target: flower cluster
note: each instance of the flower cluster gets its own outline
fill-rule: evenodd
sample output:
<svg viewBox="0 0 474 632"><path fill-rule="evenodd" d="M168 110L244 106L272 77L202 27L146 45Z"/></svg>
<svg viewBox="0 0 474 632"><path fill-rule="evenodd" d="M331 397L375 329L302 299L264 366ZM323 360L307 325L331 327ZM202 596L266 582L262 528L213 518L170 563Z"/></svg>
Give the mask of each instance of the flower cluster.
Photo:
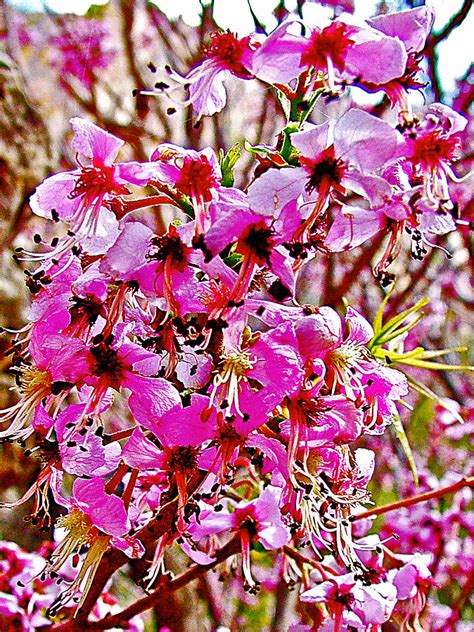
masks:
<svg viewBox="0 0 474 632"><path fill-rule="evenodd" d="M50 577L42 572L44 564L44 556L49 554L54 548L53 543L44 543L40 548L33 552L23 550L13 542L3 541L0 545L0 623L3 630L17 630L23 632L29 632L33 630L49 628L51 624L51 618L47 617L45 613L61 591L61 584L66 581L73 571L70 566L62 572ZM120 608L114 596L108 592L104 592L95 605L92 614L94 620L98 620L107 615L117 612ZM137 616L127 624L126 629L130 632L142 632L144 628L141 620Z"/></svg>
<svg viewBox="0 0 474 632"><path fill-rule="evenodd" d="M218 157L210 147L200 151L162 142L145 162L115 162L124 142L85 119L71 119L78 168L49 177L38 186L29 204L36 215L65 226L62 235L30 252L18 248L17 259L37 262L37 269L25 271L32 298L28 323L13 340L11 360L18 388L18 402L0 412L2 440L28 442L28 452L41 458L41 473L20 502L34 496L34 521L49 525L51 495L62 513L56 523L65 537L47 557L44 573L56 578L73 558L78 569L45 604L49 618L76 604L79 616L111 549L124 560L145 560L141 581L150 590L166 575L166 551L179 549L204 570L222 561L223 551L240 552L243 587L254 596L263 582L251 566L251 550L273 551L289 584L302 581L301 603L320 604L311 616L326 630L378 630L407 599L416 601L413 617L418 621L432 583L429 556L387 548L393 534L369 534L372 521L360 515L371 501L369 486L375 471L375 453L362 442L393 424L407 449L399 412L409 391L409 380L400 367L447 368L431 361L444 351L403 350L403 340L419 319L423 301L383 323L385 301L373 324L349 304L342 315L331 306L301 304L298 285L303 266L320 253L353 249L375 235L388 235L387 245L373 272L385 287L394 277L387 271L400 249L404 230L411 235L415 259L424 256L429 235L454 231L456 218L448 184L457 178L452 168L467 119L443 104L433 104L416 118L409 107L409 90L419 89L418 58L433 23L432 11L425 7L383 16L358 26L336 20L329 26L297 35L294 22L285 22L267 37L215 33L205 51L205 59L183 78L169 69L170 80L186 87L198 117L214 114L225 105L224 81L232 74L242 80L257 78L277 88L289 118L275 146L251 148L259 162L252 181L244 191L233 185L237 152ZM387 94L398 116L397 126L355 107L320 125L306 120L319 98L339 98L348 85ZM144 209L160 205L174 208L175 220L158 232ZM21 607L12 601L12 617ZM161 87L172 98L173 87Z"/></svg>
<svg viewBox="0 0 474 632"><path fill-rule="evenodd" d="M63 78L73 77L90 91L96 82L96 73L101 70L106 69L115 57L116 51L111 43L110 30L102 21L86 18L76 18L72 20L64 19L61 24L59 33L51 36L49 42L55 53L51 63L61 74Z"/></svg>

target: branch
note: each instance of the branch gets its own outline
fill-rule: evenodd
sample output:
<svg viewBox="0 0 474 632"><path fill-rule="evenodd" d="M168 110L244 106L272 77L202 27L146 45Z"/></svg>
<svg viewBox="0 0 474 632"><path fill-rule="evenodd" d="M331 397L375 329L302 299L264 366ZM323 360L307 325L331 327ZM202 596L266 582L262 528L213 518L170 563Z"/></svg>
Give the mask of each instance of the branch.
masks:
<svg viewBox="0 0 474 632"><path fill-rule="evenodd" d="M125 48L125 55L130 74L135 84L135 87L138 92L135 103L137 116L140 120L144 120L148 114L149 110L149 104L147 99L140 93L145 87L135 56L133 37L134 15L134 3L131 3L126 0L120 0L120 11L123 41Z"/></svg>
<svg viewBox="0 0 474 632"><path fill-rule="evenodd" d="M128 562L128 557L120 551L116 550L111 550L105 554L94 577L94 581L86 598L83 604L76 614L75 621L83 627L77 628L82 630L92 609L110 577L122 566ZM166 533L172 533L177 507L177 499L171 502L160 511L157 516L138 532L136 536L141 542L147 550L151 550L159 538ZM198 473L190 482L188 486L188 495L191 495L200 485L206 474ZM58 627L57 630L67 630L70 632L76 628L66 627L62 628Z"/></svg>
<svg viewBox="0 0 474 632"><path fill-rule="evenodd" d="M158 605L163 596L178 590L194 580L198 578L240 550L240 538L238 535L222 548L216 555L216 559L210 564L203 566L197 564L193 566L174 580L162 578L162 582L154 592L139 600L121 612L117 614L106 617L100 621L88 624L89 630L102 630L126 626L132 617Z"/></svg>
<svg viewBox="0 0 474 632"><path fill-rule="evenodd" d="M462 5L460 9L445 26L442 30L438 33L433 34L428 43L427 47L433 48L438 45L441 41L445 40L452 32L456 28L462 24L462 23L467 17L471 8L472 4L471 0L464 0Z"/></svg>
<svg viewBox="0 0 474 632"><path fill-rule="evenodd" d="M474 477L464 478L449 486L414 496L391 503L370 509L352 517L352 521L357 521L368 517L380 515L403 507L407 507L418 503L438 498L445 495L455 492L465 487L474 488Z"/></svg>
<svg viewBox="0 0 474 632"><path fill-rule="evenodd" d="M440 101L443 96L443 92L438 72L438 60L437 47L439 43L448 38L454 29L461 25L468 15L471 7L471 0L464 0L460 9L439 33L434 33L429 39L423 51L428 61L428 71L433 92L436 101Z"/></svg>

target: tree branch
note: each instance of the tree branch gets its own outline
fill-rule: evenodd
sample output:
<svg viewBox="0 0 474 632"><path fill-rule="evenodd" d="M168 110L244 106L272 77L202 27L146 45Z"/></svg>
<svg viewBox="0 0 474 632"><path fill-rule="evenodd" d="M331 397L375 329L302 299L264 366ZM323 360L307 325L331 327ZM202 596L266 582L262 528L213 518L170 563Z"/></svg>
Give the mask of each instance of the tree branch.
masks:
<svg viewBox="0 0 474 632"><path fill-rule="evenodd" d="M445 495L455 492L465 487L474 488L474 477L467 478L464 478L449 486L427 492L391 503L370 509L354 516L352 520L357 521L368 517L380 515L403 507L407 507L418 503L438 498Z"/></svg>
<svg viewBox="0 0 474 632"><path fill-rule="evenodd" d="M170 580L163 577L159 586L149 595L139 600L121 612L117 614L106 617L100 621L92 623L88 623L88 629L93 630L101 630L124 626L129 623L130 619L134 616L152 608L157 605L167 593L171 593L178 590L207 572L218 565L229 557L237 553L240 549L240 539L238 535L222 548L216 555L216 559L210 564L203 566L196 564L174 580Z"/></svg>

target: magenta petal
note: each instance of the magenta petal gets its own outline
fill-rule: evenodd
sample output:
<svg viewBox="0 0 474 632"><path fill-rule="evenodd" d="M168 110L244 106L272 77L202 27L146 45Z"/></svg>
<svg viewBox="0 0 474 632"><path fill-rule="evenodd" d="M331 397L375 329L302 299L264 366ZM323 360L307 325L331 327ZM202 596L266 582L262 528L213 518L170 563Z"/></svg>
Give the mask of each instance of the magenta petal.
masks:
<svg viewBox="0 0 474 632"><path fill-rule="evenodd" d="M156 433L163 443L167 445L186 445L199 446L202 442L214 437L215 433L214 425L215 415L203 415L204 411L209 408L209 398L199 394L193 394L191 397L191 402L190 406L186 407L179 405L165 413L156 425Z"/></svg>
<svg viewBox="0 0 474 632"><path fill-rule="evenodd" d="M349 49L346 58L346 68L350 73L366 82L381 85L403 76L405 71L408 57L403 43L397 38L383 36L380 32L370 29L359 30L355 37L357 44Z"/></svg>
<svg viewBox="0 0 474 632"><path fill-rule="evenodd" d="M55 429L58 442L62 443L67 432L66 426L69 424L75 424L84 411L86 406L85 404L70 404L59 413L55 420Z"/></svg>
<svg viewBox="0 0 474 632"><path fill-rule="evenodd" d="M375 175L364 174L351 169L347 171L342 180L342 184L346 187L365 198L369 201L371 208L379 208L386 205L393 197L393 193L392 188L388 182L383 178Z"/></svg>
<svg viewBox="0 0 474 632"><path fill-rule="evenodd" d="M133 277L134 271L148 263L145 257L147 251L150 247L150 240L153 235L153 231L142 223L138 222L127 222L122 229L116 241L107 252L100 265L100 271L109 273L114 279L128 280Z"/></svg>
<svg viewBox="0 0 474 632"><path fill-rule="evenodd" d="M266 172L253 183L250 186L248 192L248 200L253 211L261 215L270 216L278 216L278 212L289 202L296 199L302 194L308 175L306 171L302 168L285 168L281 169L272 169Z"/></svg>
<svg viewBox="0 0 474 632"><path fill-rule="evenodd" d="M409 52L417 52L422 50L431 31L435 17L433 9L427 6L422 6L409 10L377 16L367 21L371 26L387 35L398 38L402 41Z"/></svg>
<svg viewBox="0 0 474 632"><path fill-rule="evenodd" d="M417 591L416 582L418 578L418 570L413 565L409 564L397 570L396 574L393 580L393 583L397 590L397 599L402 600L412 598L415 596Z"/></svg>
<svg viewBox="0 0 474 632"><path fill-rule="evenodd" d="M205 234L205 240L206 246L213 255L217 255L232 242L238 240L246 228L261 221L261 217L253 212L246 206L240 205L236 206L235 202L226 204L218 201L211 204L210 209L212 224Z"/></svg>
<svg viewBox="0 0 474 632"><path fill-rule="evenodd" d="M328 233L324 243L327 248L333 252L340 252L357 247L384 228L387 224L387 220L384 214L380 212L353 207L345 205L335 219Z"/></svg>
<svg viewBox="0 0 474 632"><path fill-rule="evenodd" d="M342 340L341 320L336 311L329 307L320 307L317 314L311 315L300 319L295 328L300 353L305 357L315 358L323 355L329 350L340 343Z"/></svg>
<svg viewBox="0 0 474 632"><path fill-rule="evenodd" d="M304 592L300 595L300 599L302 602L315 603L319 603L326 602L330 600L337 595L337 583L329 581L325 581L314 587Z"/></svg>
<svg viewBox="0 0 474 632"><path fill-rule="evenodd" d="M189 528L189 532L195 540L198 540L209 535L230 531L235 525L234 514L230 514L226 511L215 512L213 509L201 508L199 516L201 521L198 523L193 519Z"/></svg>
<svg viewBox="0 0 474 632"><path fill-rule="evenodd" d="M286 255L287 254L278 247L274 248L270 256L270 268L277 278L288 291L289 291L293 297L295 293L295 275L291 262Z"/></svg>
<svg viewBox="0 0 474 632"><path fill-rule="evenodd" d="M334 143L338 155L344 155L349 162L356 166L362 171L371 171L381 167L389 161L399 157L403 140L400 134L387 123L362 110L356 109L351 109L337 121L334 130Z"/></svg>
<svg viewBox="0 0 474 632"><path fill-rule="evenodd" d="M139 345L130 342L126 342L119 348L119 357L127 366L132 367L133 372L148 377L156 376L160 370L162 365L162 361L160 356L150 351L148 351ZM124 385L128 387L128 381Z"/></svg>
<svg viewBox="0 0 474 632"><path fill-rule="evenodd" d="M48 414L44 407L41 404L36 407L32 421L32 425L34 429L42 434L46 434L49 429L54 425L54 421L52 417Z"/></svg>
<svg viewBox="0 0 474 632"><path fill-rule="evenodd" d="M251 64L251 70L253 74L263 81L271 84L276 83L286 83L299 76L302 70L300 65L301 55L304 50L307 43L303 37L298 36L288 33L288 28L292 25L292 21L287 21L274 30L255 52Z"/></svg>
<svg viewBox="0 0 474 632"><path fill-rule="evenodd" d="M387 581L369 586L354 586L352 593L359 607L352 607L366 624L371 624L380 625L387 621L392 612L397 600L397 592L395 586Z"/></svg>
<svg viewBox="0 0 474 632"><path fill-rule="evenodd" d="M180 546L184 553L197 564L204 566L210 564L217 559L213 556L209 555L195 547L190 545L186 539L181 539Z"/></svg>
<svg viewBox="0 0 474 632"><path fill-rule="evenodd" d="M72 146L76 152L90 158L95 163L110 165L112 164L124 142L116 137L90 122L78 117L69 120L74 131L74 137L72 142Z"/></svg>
<svg viewBox="0 0 474 632"><path fill-rule="evenodd" d="M153 162L149 162L141 163L133 161L131 162L116 164L116 173L119 179L138 186L145 186L152 178L157 176L157 164Z"/></svg>
<svg viewBox="0 0 474 632"><path fill-rule="evenodd" d="M231 75L227 70L216 67L212 68L207 65L205 60L194 72L195 77L199 75L198 79L190 83L189 90L190 101L192 102L197 118L204 116L211 116L224 108L227 98L224 82Z"/></svg>
<svg viewBox="0 0 474 632"><path fill-rule="evenodd" d="M82 436L78 433L75 433L69 437L67 442L60 444L61 463L64 471L70 474L78 476L100 476L108 474L116 469L119 464L121 457L121 450L120 445L115 442L108 445L103 445L102 438L92 433ZM67 445L73 443L76 445Z"/></svg>
<svg viewBox="0 0 474 632"><path fill-rule="evenodd" d="M287 480L289 476L288 465L288 457L285 448L281 442L276 439L269 437L267 437L259 433L252 433L247 437L246 444L249 447L256 447L262 451L267 462L267 464L262 467L262 474L275 471L275 467L279 469L285 480Z"/></svg>
<svg viewBox="0 0 474 632"><path fill-rule="evenodd" d="M141 470L146 469L152 469L161 468L163 461L163 455L161 450L157 448L155 444L148 440L141 429L137 427L132 434L122 449L122 460L130 467L137 468Z"/></svg>
<svg viewBox="0 0 474 632"><path fill-rule="evenodd" d="M81 203L81 199L77 197L71 199L70 195L74 188L79 174L77 171L59 173L45 179L41 184L37 186L35 191L29 200L29 204L33 212L37 215L42 217L51 218L52 211L55 211L60 219L67 219L71 217L77 209Z"/></svg>
<svg viewBox="0 0 474 632"><path fill-rule="evenodd" d="M368 321L356 310L349 306L346 313L346 322L350 329L350 334L347 339L348 340L366 345L374 336L374 330Z"/></svg>
<svg viewBox="0 0 474 632"><path fill-rule="evenodd" d="M424 233L429 233L437 235L442 235L456 230L456 224L452 216L448 213L439 213L433 210L422 212L419 216L420 230Z"/></svg>
<svg viewBox="0 0 474 632"><path fill-rule="evenodd" d="M127 372L125 381L123 385L133 391L128 403L134 419L144 427L153 431L155 430L157 421L166 412L181 402L179 394L175 387L166 380L162 378L158 378L144 377Z"/></svg>
<svg viewBox="0 0 474 632"><path fill-rule="evenodd" d="M118 496L110 495L105 492L105 480L100 477L95 477L86 480L78 478L74 481L73 488L73 495L78 507L86 514L95 526L109 535L118 536L124 535L130 528L130 525L125 507L123 502Z"/></svg>
<svg viewBox="0 0 474 632"><path fill-rule="evenodd" d="M291 142L295 147L304 157L311 158L315 158L327 148L330 143L329 140L329 134L331 127L330 122L326 122L319 125L308 124L305 131L295 133L291 135Z"/></svg>
<svg viewBox="0 0 474 632"><path fill-rule="evenodd" d="M45 334L41 335L36 328L32 333L30 341L29 350L38 368L49 368L53 381L59 381L75 383L84 377L90 374L90 367L89 356L84 342L77 338L71 338L62 334L52 335Z"/></svg>

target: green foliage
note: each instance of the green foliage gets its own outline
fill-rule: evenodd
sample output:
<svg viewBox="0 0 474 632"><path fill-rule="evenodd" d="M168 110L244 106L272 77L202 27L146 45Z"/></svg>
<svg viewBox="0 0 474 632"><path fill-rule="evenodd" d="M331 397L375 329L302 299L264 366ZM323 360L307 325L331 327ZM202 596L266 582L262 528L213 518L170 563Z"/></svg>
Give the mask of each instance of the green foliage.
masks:
<svg viewBox="0 0 474 632"><path fill-rule="evenodd" d="M225 155L222 148L219 153L220 165L222 173L222 186L227 187L233 187L235 180L235 176L234 174L235 166L241 155L242 150L240 145L236 142Z"/></svg>

